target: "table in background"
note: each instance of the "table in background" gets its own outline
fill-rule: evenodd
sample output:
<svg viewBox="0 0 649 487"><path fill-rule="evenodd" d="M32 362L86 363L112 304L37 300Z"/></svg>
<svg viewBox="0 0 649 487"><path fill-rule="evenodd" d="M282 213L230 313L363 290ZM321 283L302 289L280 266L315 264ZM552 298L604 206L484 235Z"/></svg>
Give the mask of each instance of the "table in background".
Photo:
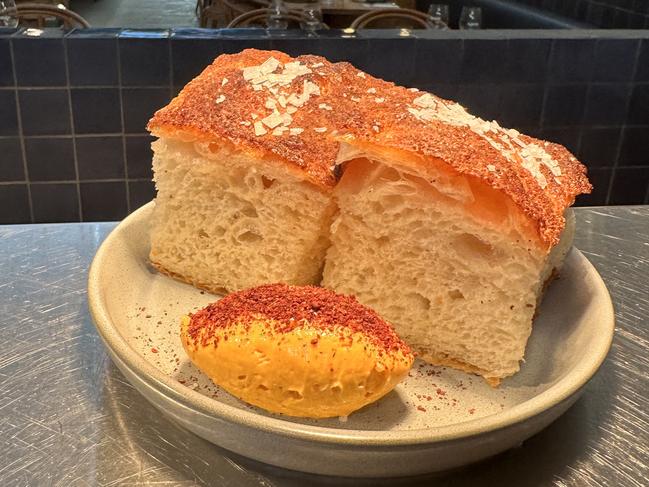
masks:
<svg viewBox="0 0 649 487"><path fill-rule="evenodd" d="M110 362L89 317L86 300L87 268L96 250L115 223L0 226L0 486L98 486L163 484L178 486L201 485L245 486L382 485L389 482L348 480L311 476L263 465L224 451L178 427L149 405ZM559 420L518 448L476 465L450 473L412 479L391 480L389 485L512 485L649 486L649 468L647 460L649 404L649 206L576 209L578 228L576 244L601 273L614 299L617 327L612 351L598 374L586 387L581 399Z"/></svg>
<svg viewBox="0 0 649 487"><path fill-rule="evenodd" d="M324 15L352 15L357 16L366 13L370 11L379 10L387 8L400 8L397 4L391 1L379 2L365 2L354 0L322 0L319 4ZM306 3L286 2L285 5L290 9L300 9L305 5L310 5Z"/></svg>
<svg viewBox="0 0 649 487"><path fill-rule="evenodd" d="M319 3L323 16L323 21L331 28L344 28L349 27L354 20L359 16L368 12L378 10L389 8L400 8L395 2L387 1L378 3L366 2L355 0L324 0ZM289 9L299 11L306 6L313 6L313 3L285 2L285 6ZM249 0L253 3L258 4L260 8L264 8L268 6L268 0Z"/></svg>

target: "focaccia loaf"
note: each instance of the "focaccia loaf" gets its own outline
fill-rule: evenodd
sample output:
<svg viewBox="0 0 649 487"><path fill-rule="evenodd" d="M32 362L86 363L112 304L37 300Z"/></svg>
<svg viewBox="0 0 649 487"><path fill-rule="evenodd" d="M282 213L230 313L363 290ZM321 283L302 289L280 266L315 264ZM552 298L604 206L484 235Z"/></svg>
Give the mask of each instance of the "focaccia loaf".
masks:
<svg viewBox="0 0 649 487"><path fill-rule="evenodd" d="M323 285L339 292L356 295L361 302L376 309L425 360L478 373L494 384L518 370L544 283L560 265L571 243L572 227L567 211L577 195L591 190L583 166L562 146L531 138L470 115L460 105L414 89L407 89L369 76L346 63L331 63L317 56L290 57L280 52L247 50L239 54L221 56L150 121L149 128L160 140L155 143L154 171L158 192L152 235L151 259L160 269L204 288L233 290L266 282L315 283L324 262Z"/></svg>

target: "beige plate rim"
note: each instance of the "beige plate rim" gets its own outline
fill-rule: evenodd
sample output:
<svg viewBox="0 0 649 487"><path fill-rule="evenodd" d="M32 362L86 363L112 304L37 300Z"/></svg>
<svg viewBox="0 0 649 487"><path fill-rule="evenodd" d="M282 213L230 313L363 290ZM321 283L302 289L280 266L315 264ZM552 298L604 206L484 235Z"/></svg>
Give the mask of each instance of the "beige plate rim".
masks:
<svg viewBox="0 0 649 487"><path fill-rule="evenodd" d="M408 431L372 431L340 429L300 424L261 415L222 403L185 387L150 364L126 342L112 323L101 292L101 270L110 258L110 246L119 239L125 227L149 216L155 203L152 201L131 214L116 226L100 246L90 267L88 282L88 299L90 312L99 333L105 344L119 360L170 400L181 404L197 413L247 427L290 438L335 445L362 446L381 446L385 447L429 444L460 439L493 431L522 422L552 408L577 393L597 371L605 359L611 346L614 333L614 310L608 291L601 277L589 261L577 249L573 249L580 260L585 261L589 273L593 279L603 306L598 324L601 329L595 346L585 351L579 365L555 384L536 396L503 412L455 424Z"/></svg>

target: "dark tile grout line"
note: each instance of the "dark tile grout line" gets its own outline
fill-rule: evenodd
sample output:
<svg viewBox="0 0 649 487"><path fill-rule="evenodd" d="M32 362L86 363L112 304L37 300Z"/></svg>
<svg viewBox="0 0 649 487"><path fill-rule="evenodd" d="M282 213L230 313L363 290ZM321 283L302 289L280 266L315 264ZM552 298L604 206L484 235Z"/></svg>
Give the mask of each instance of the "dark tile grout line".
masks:
<svg viewBox="0 0 649 487"><path fill-rule="evenodd" d="M20 102L17 88L14 92L16 107L16 116L18 124L18 135L20 142L21 151L23 166L25 180L29 182L29 174L27 162L25 141L23 133L22 115L21 113ZM30 222L34 223L34 212L30 185L26 183L26 188ZM13 45L13 41L9 42L11 65L13 73L13 82L17 87L17 77L15 65L15 58Z"/></svg>
<svg viewBox="0 0 649 487"><path fill-rule="evenodd" d="M171 39L168 37L167 44L169 63L169 84L168 84L170 100L173 95L174 86L173 71L174 64L173 63L173 53Z"/></svg>
<svg viewBox="0 0 649 487"><path fill-rule="evenodd" d="M19 181L0 181L0 186L26 185L41 186L56 184L76 184L77 182L80 184L92 184L107 183L124 182L128 183L135 182L151 182L151 178L109 178L105 179L82 179L78 181L76 180L61 180L39 181L29 181L25 180Z"/></svg>
<svg viewBox="0 0 649 487"><path fill-rule="evenodd" d="M121 89L119 88L136 90L157 89L167 88L167 85L157 85L135 86L117 84L115 85L75 85L65 84L67 85L43 86L27 86L23 85L9 86L0 86L0 91L13 89L17 89L23 91L44 91L48 90L57 91L62 91L68 89L82 90L105 89Z"/></svg>
<svg viewBox="0 0 649 487"><path fill-rule="evenodd" d="M622 129L618 140L612 169L605 199L605 205L609 205L613 191L614 182L617 176L617 170L621 153L621 151L626 132L626 126L622 124ZM632 71L632 78L636 79L639 62L640 54L642 46L642 42L638 42L634 58L634 63ZM632 92L630 92L625 104L626 105L624 110L625 116L625 120L628 119L628 114L630 109L632 96Z"/></svg>
<svg viewBox="0 0 649 487"><path fill-rule="evenodd" d="M16 89L20 91L60 91L68 89L82 90L105 89L145 90L150 89L161 89L168 88L170 85L146 85L140 86L116 84L117 85L85 85L29 86L22 85L8 86L0 86L0 91L6 91ZM649 81L636 81L633 79L613 81L567 81L559 82L548 80L543 85L554 86L564 86L568 87L592 85L605 87L606 86L617 86L623 84L628 84L633 86L638 85L644 86L649 85ZM526 86L537 86L539 82L499 81L496 80L477 83L460 83L460 84L487 85L509 86L513 87ZM443 82L427 81L423 85L454 85L458 84L450 81ZM172 80L171 88L182 88L182 85L174 85Z"/></svg>
<svg viewBox="0 0 649 487"><path fill-rule="evenodd" d="M100 137L135 137L150 136L149 132L136 132L132 133L116 132L112 132L108 133L93 133L75 134L74 138L78 139ZM71 138L73 134L52 134L50 135L32 135L24 136L25 139L62 139ZM0 136L0 139L9 139L16 138L19 136L13 135ZM609 128L615 128L614 126Z"/></svg>
<svg viewBox="0 0 649 487"><path fill-rule="evenodd" d="M549 90L549 83L545 82L543 88L543 95L541 103L541 110L539 114L538 125L539 129L544 128L545 122L547 102ZM552 41L550 44L550 48L548 54L546 69L547 70L551 64L553 57L555 49L556 42ZM546 73L546 79L547 77L547 71Z"/></svg>
<svg viewBox="0 0 649 487"><path fill-rule="evenodd" d="M574 154L581 154L581 149L584 131L583 124L586 118L588 112L590 96L592 84L592 79L594 72L594 62L588 67L591 71L588 74L588 81L586 88L583 110L580 118L580 122L578 125L578 134ZM593 43L593 61L596 55L598 46L601 41L598 40ZM615 165L617 161L617 155L616 155L612 164ZM622 136L622 130L620 133L620 139Z"/></svg>
<svg viewBox="0 0 649 487"><path fill-rule="evenodd" d="M122 131L122 135L121 139L122 145L122 151L125 180L124 182L125 186L125 193L127 213L130 213L130 191L128 181L129 172L128 167L126 145L126 140L124 136L124 131L125 127L124 118L123 95L122 88L123 79L121 65L121 50L119 40L117 40L116 57L117 69L119 88L118 94L120 107L120 120Z"/></svg>
<svg viewBox="0 0 649 487"><path fill-rule="evenodd" d="M80 191L79 174L79 168L76 143L75 142L75 134L76 132L74 124L75 123L72 105L71 89L69 87L70 83L68 49L67 42L63 42L63 46L65 70L66 82L68 86L67 93L68 97L69 113L70 129L73 142L72 145L74 169L75 169L76 188L76 192L78 208L78 213L79 221L83 221L83 211Z"/></svg>

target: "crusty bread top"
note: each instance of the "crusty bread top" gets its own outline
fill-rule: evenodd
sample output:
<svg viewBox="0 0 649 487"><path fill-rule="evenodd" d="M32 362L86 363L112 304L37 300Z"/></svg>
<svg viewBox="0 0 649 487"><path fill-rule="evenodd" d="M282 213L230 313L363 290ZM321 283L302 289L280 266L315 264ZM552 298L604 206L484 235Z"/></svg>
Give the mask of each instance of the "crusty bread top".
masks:
<svg viewBox="0 0 649 487"><path fill-rule="evenodd" d="M325 96L310 95L309 100L299 107L287 101L286 108L275 102L280 112L286 115L288 106L298 110L291 114L292 121L289 127L295 129L303 127L304 132L285 130L282 136L272 135L273 129L261 121L273 113L273 109L265 107L268 100L277 98L268 88L259 83L256 91L252 70L244 71L245 67L258 66L272 58L283 64L294 60L289 55L276 51L263 51L248 49L238 54L220 56L196 78L186 85L175 99L154 115L147 127L154 135L177 137L189 140L198 140L231 143L234 148L264 159L288 163L285 168L301 171L303 177L321 187L331 189L336 184L333 170L339 144L333 139L313 130L322 115L318 105ZM330 91L324 87L333 81L317 74L315 69L306 75L288 74L283 81L285 85L278 83L271 87L276 93L301 95L306 79L320 87L321 92ZM318 61L325 63L324 59L309 56L309 61L300 64L312 65ZM272 70L276 72L285 71L281 68Z"/></svg>
<svg viewBox="0 0 649 487"><path fill-rule="evenodd" d="M238 149L251 152L264 159L279 161L317 185L328 189L335 185L334 168L340 143L403 157L422 174L440 161L459 174L477 178L509 196L536 225L540 241L549 247L557 243L565 224L563 214L578 194L590 192L591 186L586 176L586 168L561 145L538 140L470 115L458 104L415 89L407 89L370 76L345 63L330 63L322 57L308 55L294 58L277 51L246 50L238 54L220 56L195 79L167 106L156 113L147 127L156 135L166 135L196 140L228 142Z"/></svg>

